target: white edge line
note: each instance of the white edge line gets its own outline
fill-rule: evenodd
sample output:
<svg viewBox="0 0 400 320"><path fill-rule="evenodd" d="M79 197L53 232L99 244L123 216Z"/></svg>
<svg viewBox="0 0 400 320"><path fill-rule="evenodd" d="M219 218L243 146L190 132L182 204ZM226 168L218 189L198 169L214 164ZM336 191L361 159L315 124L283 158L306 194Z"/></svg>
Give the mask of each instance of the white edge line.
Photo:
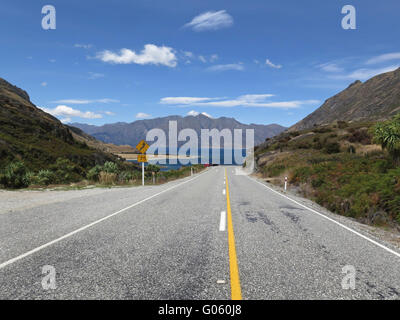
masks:
<svg viewBox="0 0 400 320"><path fill-rule="evenodd" d="M219 231L225 231L226 227L226 212L224 211L221 212L220 222Z"/></svg>
<svg viewBox="0 0 400 320"><path fill-rule="evenodd" d="M112 217L117 215L132 208L149 200L162 194L178 187L194 180L198 178L204 174L211 171L206 170L206 171L197 176L193 178L173 186L158 193L148 197L127 207L102 218L82 227L62 236L43 245L33 249L27 252L0 264L0 269L4 269L3 268L37 252L48 247L65 239L72 236L93 226L111 218Z"/></svg>
<svg viewBox="0 0 400 320"><path fill-rule="evenodd" d="M222 191L223 195L226 195L226 189L223 189L223 193Z"/></svg>
<svg viewBox="0 0 400 320"><path fill-rule="evenodd" d="M273 192L287 199L308 210L334 223L353 233L362 238L387 251L391 253L400 258L400 253L397 252L362 234L331 218L323 214L322 214L315 210L308 207L289 197L283 194L254 179L247 176L249 179L263 186Z"/></svg>

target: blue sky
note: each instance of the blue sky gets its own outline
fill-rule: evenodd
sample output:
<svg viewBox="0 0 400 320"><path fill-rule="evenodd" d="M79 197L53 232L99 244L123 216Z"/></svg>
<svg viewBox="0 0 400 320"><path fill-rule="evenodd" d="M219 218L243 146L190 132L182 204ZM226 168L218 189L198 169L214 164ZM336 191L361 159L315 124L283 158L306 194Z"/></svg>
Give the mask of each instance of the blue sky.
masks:
<svg viewBox="0 0 400 320"><path fill-rule="evenodd" d="M28 91L34 103L65 121L99 124L117 122L132 122L139 118L194 114L203 112L214 117L233 117L244 123L277 123L288 126L295 123L320 106L325 100L358 79L363 81L377 74L400 66L399 20L400 4L399 0L386 0L379 2L368 0L329 1L311 0L198 1L190 0L154 1L150 0L114 1L39 1L3 0L0 8L1 66L1 77ZM342 7L350 3L356 8L357 30L345 30L341 27ZM49 4L56 8L56 30L42 30L42 6Z"/></svg>

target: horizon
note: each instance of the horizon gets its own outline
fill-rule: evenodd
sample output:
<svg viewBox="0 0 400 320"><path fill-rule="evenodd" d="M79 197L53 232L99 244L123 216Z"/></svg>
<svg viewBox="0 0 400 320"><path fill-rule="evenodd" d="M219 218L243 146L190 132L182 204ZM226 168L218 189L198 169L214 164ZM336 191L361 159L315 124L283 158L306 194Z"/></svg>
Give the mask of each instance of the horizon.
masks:
<svg viewBox="0 0 400 320"><path fill-rule="evenodd" d="M343 90L356 80L365 81L378 74L394 70L400 67L400 45L386 30L400 27L396 14L400 6L397 1L388 1L377 10L372 0L352 2L357 11L356 30L344 30L340 24L344 16L341 11L346 2L341 0L334 3L322 3L316 0L308 0L307 5L286 0L270 2L267 6L260 0L253 3L251 8L245 4L222 1L205 1L196 4L179 1L152 3L142 0L132 3L97 1L95 7L89 2L71 1L67 4L57 0L50 3L56 10L57 23L54 30L44 30L41 24L43 3L24 3L20 0L4 3L0 21L3 45L10 49L1 51L2 77L28 92L34 104L66 123L83 123L97 126L121 122L131 123L137 120L161 118L172 115L184 116L204 113L212 118L229 117L245 124L277 124L290 127L321 106L325 100ZM20 10L22 2L25 10Z"/></svg>

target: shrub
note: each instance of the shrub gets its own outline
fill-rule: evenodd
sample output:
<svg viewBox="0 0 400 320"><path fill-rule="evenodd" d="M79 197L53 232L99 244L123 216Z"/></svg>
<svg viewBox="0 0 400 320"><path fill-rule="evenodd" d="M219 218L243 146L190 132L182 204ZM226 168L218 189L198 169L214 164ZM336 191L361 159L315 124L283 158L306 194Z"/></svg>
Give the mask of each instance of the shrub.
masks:
<svg viewBox="0 0 400 320"><path fill-rule="evenodd" d="M110 173L103 171L99 173L99 181L101 184L108 185L114 184L117 180L117 175L114 173Z"/></svg>
<svg viewBox="0 0 400 320"><path fill-rule="evenodd" d="M76 182L80 180L81 180L83 173L83 169L68 159L64 158L58 158L55 164L51 165L50 168L55 174L57 183L63 183Z"/></svg>
<svg viewBox="0 0 400 320"><path fill-rule="evenodd" d="M32 173L30 173L26 167L23 162L17 161L19 162L13 162L7 165L2 176L2 181L0 181L6 188L14 188L14 189L27 187L30 185L32 178Z"/></svg>
<svg viewBox="0 0 400 320"><path fill-rule="evenodd" d="M160 167L156 165L150 164L145 168L146 170L146 171L150 172L154 172L156 173L160 171Z"/></svg>
<svg viewBox="0 0 400 320"><path fill-rule="evenodd" d="M353 143L360 143L364 145L372 144L371 143L371 137L367 131L368 130L362 129L357 130L353 131L348 140Z"/></svg>
<svg viewBox="0 0 400 320"><path fill-rule="evenodd" d="M118 174L119 170L118 165L116 163L109 161L105 163L103 167L104 172L114 174Z"/></svg>
<svg viewBox="0 0 400 320"><path fill-rule="evenodd" d="M102 167L100 165L96 165L96 166L90 169L87 174L87 179L91 181L95 181L95 182L99 181L99 177L101 170L102 172Z"/></svg>
<svg viewBox="0 0 400 320"><path fill-rule="evenodd" d="M55 182L56 180L56 178L55 173L49 170L40 170L36 176L36 182L40 185L48 185Z"/></svg>
<svg viewBox="0 0 400 320"><path fill-rule="evenodd" d="M132 180L133 178L133 173L130 171L125 171L121 172L118 176L118 180L121 182L128 182Z"/></svg>
<svg viewBox="0 0 400 320"><path fill-rule="evenodd" d="M330 142L324 147L324 151L329 154L339 153L340 151L340 147L339 143L335 142Z"/></svg>

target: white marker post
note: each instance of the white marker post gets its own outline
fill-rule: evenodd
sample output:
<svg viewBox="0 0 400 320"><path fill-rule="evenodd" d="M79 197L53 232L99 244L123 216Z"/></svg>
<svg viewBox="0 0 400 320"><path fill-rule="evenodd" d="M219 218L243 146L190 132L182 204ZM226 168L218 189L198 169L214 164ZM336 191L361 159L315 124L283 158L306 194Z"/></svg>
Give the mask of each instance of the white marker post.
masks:
<svg viewBox="0 0 400 320"><path fill-rule="evenodd" d="M144 179L145 175L144 168L144 162L142 162L142 186L144 186Z"/></svg>
<svg viewBox="0 0 400 320"><path fill-rule="evenodd" d="M284 189L286 192L287 188L287 185L288 177L285 177Z"/></svg>

